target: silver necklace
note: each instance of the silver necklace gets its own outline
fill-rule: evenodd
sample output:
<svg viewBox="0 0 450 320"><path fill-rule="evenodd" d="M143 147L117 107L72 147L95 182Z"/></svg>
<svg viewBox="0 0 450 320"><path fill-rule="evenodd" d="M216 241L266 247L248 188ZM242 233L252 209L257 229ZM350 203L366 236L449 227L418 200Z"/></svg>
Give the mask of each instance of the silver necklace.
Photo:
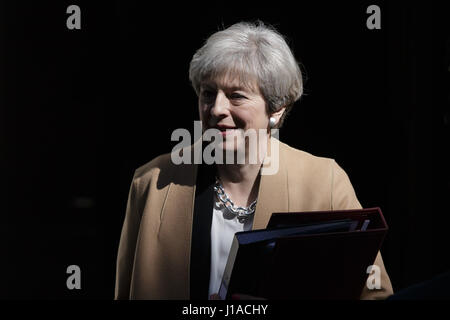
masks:
<svg viewBox="0 0 450 320"><path fill-rule="evenodd" d="M218 198L227 209L238 218L239 222L244 223L248 218L254 214L256 207L257 199L254 200L248 207L244 207L240 206L236 207L233 202L226 193L217 176L215 184L214 189Z"/></svg>

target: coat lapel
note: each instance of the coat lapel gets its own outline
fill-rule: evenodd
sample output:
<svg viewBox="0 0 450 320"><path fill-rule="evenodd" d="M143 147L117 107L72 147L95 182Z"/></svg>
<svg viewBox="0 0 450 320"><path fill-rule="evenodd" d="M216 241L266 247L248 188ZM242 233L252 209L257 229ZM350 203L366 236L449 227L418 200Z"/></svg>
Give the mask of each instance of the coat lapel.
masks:
<svg viewBox="0 0 450 320"><path fill-rule="evenodd" d="M183 175L183 183L172 183L161 214L162 218L159 230L160 248L168 252L177 252L176 263L172 264L166 278L170 281L177 278L177 284L173 285L180 290L180 297L184 299L208 299L210 263L210 234L212 219L213 199L214 193L213 189L215 173L215 165L197 164L192 163L176 166L175 176ZM190 152L192 162L195 156L195 150L203 151L202 141L200 140L180 152L181 156L185 152ZM177 232L169 225L178 224Z"/></svg>
<svg viewBox="0 0 450 320"><path fill-rule="evenodd" d="M289 211L288 203L289 203L287 179L287 170L284 157L284 144L279 141L279 164L278 171L272 175L261 175L260 184L258 194L258 198L252 230L262 229L266 228L267 225L272 213Z"/></svg>
<svg viewBox="0 0 450 320"><path fill-rule="evenodd" d="M211 245L211 236L212 214L214 202L215 165L202 164L198 166L196 184L195 198L192 227L190 271L190 299L199 300L208 299L208 294L210 275Z"/></svg>
<svg viewBox="0 0 450 320"><path fill-rule="evenodd" d="M149 260L148 265L155 264L151 260L158 262L155 265L156 270L152 273L155 277L159 275L159 279L153 278L154 283L158 283L156 287L143 288L146 290L151 290L157 292L166 299L189 299L189 271L190 251L193 207L195 187L195 179L197 167L193 165L181 165L177 170L177 181L171 182L168 193L163 206L158 231L157 239L151 239L155 244L148 244L156 248L156 254Z"/></svg>

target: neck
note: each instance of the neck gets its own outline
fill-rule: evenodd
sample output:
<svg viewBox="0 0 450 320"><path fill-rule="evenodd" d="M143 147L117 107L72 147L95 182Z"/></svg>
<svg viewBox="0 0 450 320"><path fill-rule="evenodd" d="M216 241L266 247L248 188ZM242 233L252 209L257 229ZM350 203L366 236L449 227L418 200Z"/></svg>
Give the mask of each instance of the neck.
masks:
<svg viewBox="0 0 450 320"><path fill-rule="evenodd" d="M256 179L259 174L259 171L261 167L261 164L217 164L217 169L219 177L223 183L253 183Z"/></svg>
<svg viewBox="0 0 450 320"><path fill-rule="evenodd" d="M217 171L223 187L236 206L248 207L257 197L260 179L259 171L261 166L258 164L241 164L225 165L217 165Z"/></svg>
<svg viewBox="0 0 450 320"><path fill-rule="evenodd" d="M245 155L245 160L243 164L234 163L230 164L216 164L217 169L219 177L222 181L222 183L249 183L253 184L259 175L259 171L261 167L270 145L270 135L265 139L260 141L258 138L258 146L256 150L258 156L252 157L252 161L250 161L249 148L246 140ZM234 155L234 160L238 159L236 151ZM223 158L226 159L226 153L224 152Z"/></svg>
<svg viewBox="0 0 450 320"><path fill-rule="evenodd" d="M245 153L246 157L246 160L244 164L216 164L218 176L226 193L227 193L236 205L243 206L248 206L257 198L260 181L260 170L267 151L267 149L270 144L270 137L263 142L262 158L258 160L256 164L250 163L248 160L248 152Z"/></svg>

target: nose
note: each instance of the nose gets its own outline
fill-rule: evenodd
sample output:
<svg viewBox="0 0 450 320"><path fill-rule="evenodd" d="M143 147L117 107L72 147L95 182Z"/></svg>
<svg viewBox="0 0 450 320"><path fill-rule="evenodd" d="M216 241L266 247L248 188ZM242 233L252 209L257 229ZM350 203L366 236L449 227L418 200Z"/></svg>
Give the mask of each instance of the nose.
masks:
<svg viewBox="0 0 450 320"><path fill-rule="evenodd" d="M223 91L219 90L216 96L215 101L210 110L211 116L216 118L220 118L228 115L228 111L229 101Z"/></svg>

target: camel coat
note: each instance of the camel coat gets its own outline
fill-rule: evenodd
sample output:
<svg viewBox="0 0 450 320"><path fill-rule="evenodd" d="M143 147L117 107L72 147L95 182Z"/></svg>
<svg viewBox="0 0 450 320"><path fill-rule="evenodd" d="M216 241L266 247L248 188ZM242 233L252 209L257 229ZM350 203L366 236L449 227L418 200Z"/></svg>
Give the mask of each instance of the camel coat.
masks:
<svg viewBox="0 0 450 320"><path fill-rule="evenodd" d="M116 270L115 299L190 299L192 291L190 287L191 275L191 250L197 175L199 165L193 164L176 165L172 163L170 154L164 154L154 159L136 170L131 185L118 252ZM280 142L279 157L279 170L275 175L261 175L257 204L253 224L253 230L265 228L273 212L316 211L361 208L349 178L342 168L332 159L317 157ZM383 299L392 294L393 289L379 252L374 263L381 268L381 289L368 290L366 286L361 295L361 299Z"/></svg>

